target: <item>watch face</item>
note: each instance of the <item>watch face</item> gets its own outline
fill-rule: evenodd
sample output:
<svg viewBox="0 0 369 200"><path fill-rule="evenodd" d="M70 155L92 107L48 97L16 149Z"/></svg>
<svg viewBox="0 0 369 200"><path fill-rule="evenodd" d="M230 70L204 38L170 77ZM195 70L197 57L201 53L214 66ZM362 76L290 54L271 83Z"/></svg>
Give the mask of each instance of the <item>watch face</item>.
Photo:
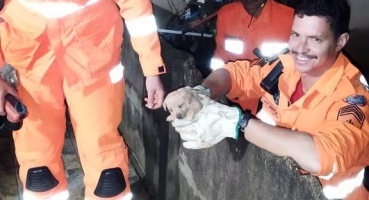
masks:
<svg viewBox="0 0 369 200"><path fill-rule="evenodd" d="M240 128L241 132L245 132L244 131L248 123L248 119L247 121L243 116L240 122Z"/></svg>
<svg viewBox="0 0 369 200"><path fill-rule="evenodd" d="M247 126L250 119L250 118L254 117L253 116L250 110L246 110L242 116L241 120L240 121L239 128L240 126L240 131L244 132L244 131Z"/></svg>

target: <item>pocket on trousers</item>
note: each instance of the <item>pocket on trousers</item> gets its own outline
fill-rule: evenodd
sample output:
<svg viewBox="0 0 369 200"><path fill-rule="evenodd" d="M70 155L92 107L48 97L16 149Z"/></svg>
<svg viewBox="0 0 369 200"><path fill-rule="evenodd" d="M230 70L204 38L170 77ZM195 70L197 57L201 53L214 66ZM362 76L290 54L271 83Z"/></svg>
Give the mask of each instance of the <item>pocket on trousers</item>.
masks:
<svg viewBox="0 0 369 200"><path fill-rule="evenodd" d="M93 8L81 14L77 17L78 21L76 20L73 28L76 35L76 46L75 51L77 51L76 55L69 55L72 56L80 56L84 57L85 62L80 64L93 75L101 71L106 70L107 65L111 63L113 59L119 58L121 50L123 27L123 23L118 13L113 12L116 10L108 11L106 7L102 12L91 12L95 10Z"/></svg>
<svg viewBox="0 0 369 200"><path fill-rule="evenodd" d="M41 45L41 41L38 41L38 39L33 39L26 37L21 33L14 31L13 32L1 30L1 36L0 34L1 42L1 46L4 56L5 61L13 66L18 69L28 70L32 68L32 62L34 62L36 53L39 49Z"/></svg>

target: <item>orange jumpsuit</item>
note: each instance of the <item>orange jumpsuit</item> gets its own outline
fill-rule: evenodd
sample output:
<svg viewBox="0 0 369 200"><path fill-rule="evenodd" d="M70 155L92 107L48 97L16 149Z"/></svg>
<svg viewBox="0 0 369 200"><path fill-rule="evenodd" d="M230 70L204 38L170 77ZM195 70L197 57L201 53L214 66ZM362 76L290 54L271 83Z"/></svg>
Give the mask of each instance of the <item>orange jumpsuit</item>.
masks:
<svg viewBox="0 0 369 200"><path fill-rule="evenodd" d="M226 69L231 74L232 84L228 97L232 99L245 94L251 97L262 97L263 108L275 122L279 126L311 134L313 138L320 157L321 171L317 175L322 184L324 193L329 199L364 200L369 199L369 192L363 187L364 168L369 165L369 124L368 120L369 114L369 109L368 105L353 104L347 103L347 98L354 95L362 95L368 100L369 94L359 80L361 75L359 70L341 53L333 65L297 102L291 103L290 99L300 78L300 74L294 69L293 61L290 55L281 55L280 59L284 67L283 72L279 79L280 96L278 106L274 101L273 97L262 89L259 84L277 62L263 67L255 66L251 67L249 61L241 61L227 64Z"/></svg>
<svg viewBox="0 0 369 200"><path fill-rule="evenodd" d="M272 0L267 0L259 17L256 19L248 14L241 2L235 2L224 6L218 11L216 42L216 49L211 64L211 68L216 68L217 63L225 63L230 61L243 60L253 60L257 58L253 51L256 47L260 49L265 48L264 45L272 45L266 48L276 48L274 44L287 44L291 31L294 13L293 9ZM259 100L257 99L247 99L240 97L233 102L237 103L244 109L250 109L255 111Z"/></svg>
<svg viewBox="0 0 369 200"><path fill-rule="evenodd" d="M68 195L66 178L61 158L65 129L65 98L67 102L75 134L82 166L84 171L85 195L86 199L120 199L130 193L128 178L128 164L127 149L117 129L122 117L122 108L125 95L123 73L124 69L120 61L123 27L122 16L131 36L132 44L138 55L145 76L162 74L166 71L160 55L161 50L156 30L156 23L152 11L152 6L150 0L118 0L114 1L96 0L6 0L0 16L5 21L0 23L1 53L0 65L5 61L17 69L19 76L19 95L28 108L29 115L24 121L22 129L14 133L16 155L20 165L20 179L24 184L24 199L66 199Z"/></svg>

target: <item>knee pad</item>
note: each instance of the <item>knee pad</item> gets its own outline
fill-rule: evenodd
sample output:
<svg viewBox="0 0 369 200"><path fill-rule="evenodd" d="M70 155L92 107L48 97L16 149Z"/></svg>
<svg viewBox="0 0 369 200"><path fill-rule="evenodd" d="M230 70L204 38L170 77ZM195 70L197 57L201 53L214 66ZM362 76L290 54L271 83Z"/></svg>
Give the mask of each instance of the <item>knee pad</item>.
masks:
<svg viewBox="0 0 369 200"><path fill-rule="evenodd" d="M42 167L30 168L27 173L26 184L26 189L27 189L33 192L44 192L49 190L55 187L59 184L59 182L53 175L49 169L45 166Z"/></svg>
<svg viewBox="0 0 369 200"><path fill-rule="evenodd" d="M368 165L365 169L364 175L363 184L367 191L369 191L369 167Z"/></svg>
<svg viewBox="0 0 369 200"><path fill-rule="evenodd" d="M102 198L108 198L113 197L119 194L124 191L126 187L126 183L121 169L119 168L110 168L112 169L107 169L103 170L101 174L96 188L94 192L95 195Z"/></svg>

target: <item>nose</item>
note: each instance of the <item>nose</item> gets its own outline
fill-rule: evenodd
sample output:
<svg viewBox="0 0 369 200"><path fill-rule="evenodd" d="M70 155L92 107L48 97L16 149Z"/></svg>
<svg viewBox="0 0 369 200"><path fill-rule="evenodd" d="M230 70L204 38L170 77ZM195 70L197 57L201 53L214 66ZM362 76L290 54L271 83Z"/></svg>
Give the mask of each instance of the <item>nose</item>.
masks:
<svg viewBox="0 0 369 200"><path fill-rule="evenodd" d="M307 40L303 38L299 37L296 38L291 36L291 37L289 41L289 46L291 51L299 54L303 54L308 52L309 50L307 42Z"/></svg>
<svg viewBox="0 0 369 200"><path fill-rule="evenodd" d="M183 115L182 114L178 114L176 115L177 119L183 119Z"/></svg>
<svg viewBox="0 0 369 200"><path fill-rule="evenodd" d="M308 48L307 41L305 40L301 40L303 39L296 41L295 45L294 46L294 50L301 54L308 52Z"/></svg>

